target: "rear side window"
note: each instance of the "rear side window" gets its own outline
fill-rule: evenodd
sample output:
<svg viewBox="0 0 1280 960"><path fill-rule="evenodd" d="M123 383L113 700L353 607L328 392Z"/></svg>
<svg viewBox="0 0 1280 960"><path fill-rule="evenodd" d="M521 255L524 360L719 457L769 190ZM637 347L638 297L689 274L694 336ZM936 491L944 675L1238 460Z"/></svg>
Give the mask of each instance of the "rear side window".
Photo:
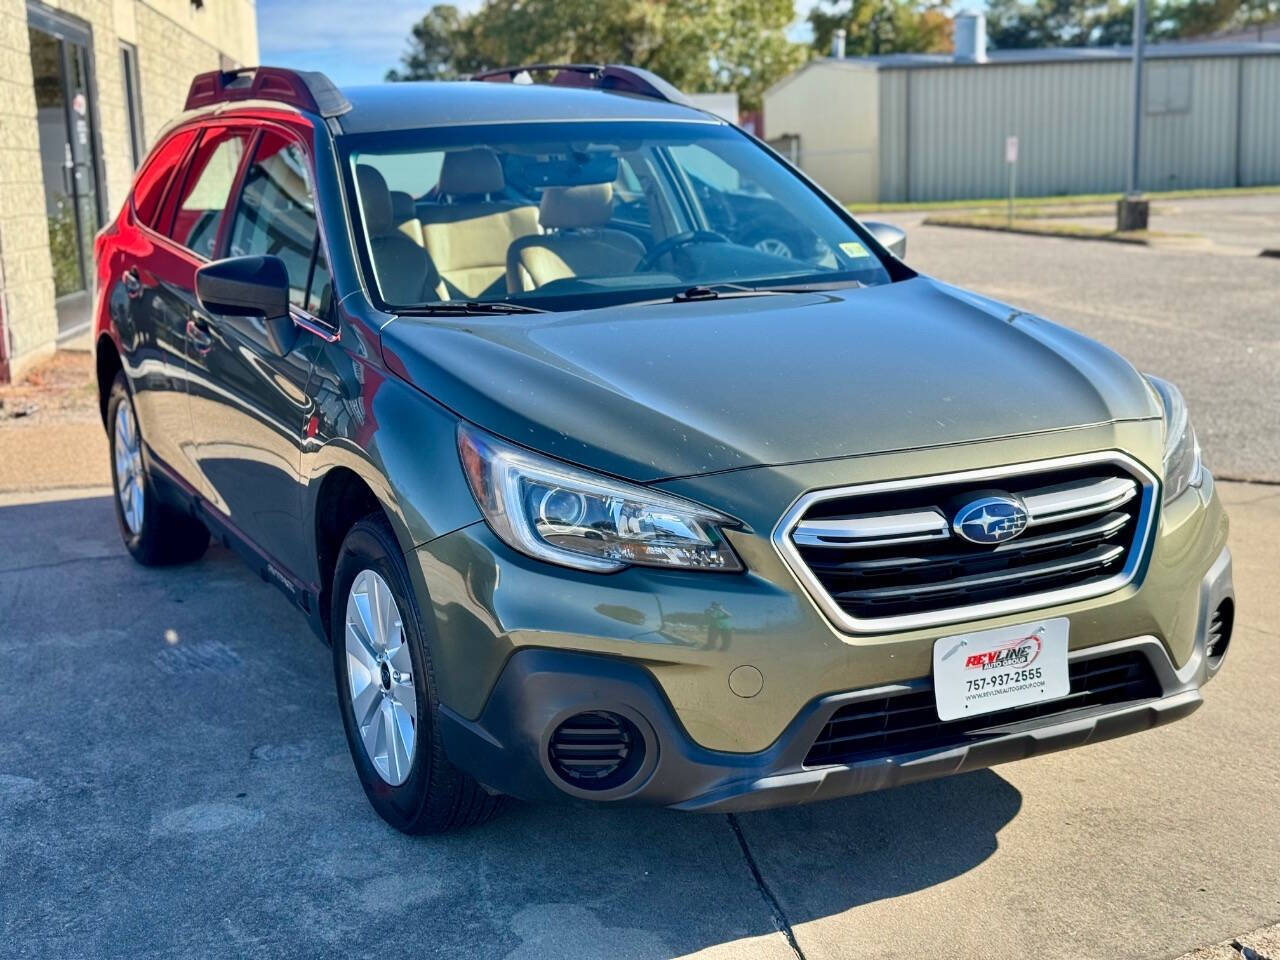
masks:
<svg viewBox="0 0 1280 960"><path fill-rule="evenodd" d="M309 279L317 240L317 229L314 196L306 155L298 143L273 130L267 130L260 139L251 164L246 173L232 223L229 256L272 255L282 258L288 269L292 303L307 309Z"/></svg>
<svg viewBox="0 0 1280 960"><path fill-rule="evenodd" d="M157 222L163 197L175 170L196 135L194 130L184 130L176 133L161 144L152 154L136 180L132 194L135 215L141 223L154 228Z"/></svg>
<svg viewBox="0 0 1280 960"><path fill-rule="evenodd" d="M219 228L246 145L246 132L242 130L211 129L206 131L193 156L185 176L170 235L178 243L207 258L213 256Z"/></svg>

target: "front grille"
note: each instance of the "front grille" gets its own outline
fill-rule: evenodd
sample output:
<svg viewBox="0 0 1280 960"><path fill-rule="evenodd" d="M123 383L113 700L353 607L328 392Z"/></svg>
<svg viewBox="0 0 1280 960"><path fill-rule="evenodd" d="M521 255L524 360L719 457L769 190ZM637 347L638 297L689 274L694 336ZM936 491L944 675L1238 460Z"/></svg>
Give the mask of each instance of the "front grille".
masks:
<svg viewBox="0 0 1280 960"><path fill-rule="evenodd" d="M805 758L805 766L853 763L889 755L948 748L993 735L990 729L1058 715L1088 707L1117 705L1160 697L1162 690L1147 658L1137 651L1069 662L1070 694L1064 698L1025 707L944 722L938 719L932 687L849 704L840 708L831 716Z"/></svg>
<svg viewBox="0 0 1280 960"><path fill-rule="evenodd" d="M789 553L810 572L832 607L856 628L898 628L972 618L982 606L1014 600L1019 610L1056 601L1059 590L1090 597L1119 587L1136 569L1153 499L1153 483L1111 459L996 476L989 472L912 482L910 486L889 484L812 495L789 528ZM951 521L968 504L990 495L1012 495L1026 505L1027 523L1020 534L999 544L975 544L955 533Z"/></svg>

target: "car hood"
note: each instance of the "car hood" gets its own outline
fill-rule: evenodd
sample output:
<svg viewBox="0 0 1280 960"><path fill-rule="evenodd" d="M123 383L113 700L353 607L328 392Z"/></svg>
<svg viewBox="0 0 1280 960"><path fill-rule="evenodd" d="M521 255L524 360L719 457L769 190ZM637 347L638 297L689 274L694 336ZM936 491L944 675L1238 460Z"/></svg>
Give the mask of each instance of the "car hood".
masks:
<svg viewBox="0 0 1280 960"><path fill-rule="evenodd" d="M919 277L898 283L839 291L613 307L579 312L501 317L397 318L383 329L383 352L391 369L463 417L502 437L579 465L641 482L734 469L976 441L1161 415L1156 401L1135 369L1112 351L1067 329L928 278Z"/></svg>

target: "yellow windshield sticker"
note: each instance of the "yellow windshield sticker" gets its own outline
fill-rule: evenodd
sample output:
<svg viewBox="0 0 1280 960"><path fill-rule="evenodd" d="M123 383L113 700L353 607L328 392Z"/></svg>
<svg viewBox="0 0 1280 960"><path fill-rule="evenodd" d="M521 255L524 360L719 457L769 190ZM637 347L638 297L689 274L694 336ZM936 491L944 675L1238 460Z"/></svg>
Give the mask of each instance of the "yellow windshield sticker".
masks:
<svg viewBox="0 0 1280 960"><path fill-rule="evenodd" d="M865 258L871 256L863 245L857 242L842 242L839 244L841 251L851 258Z"/></svg>

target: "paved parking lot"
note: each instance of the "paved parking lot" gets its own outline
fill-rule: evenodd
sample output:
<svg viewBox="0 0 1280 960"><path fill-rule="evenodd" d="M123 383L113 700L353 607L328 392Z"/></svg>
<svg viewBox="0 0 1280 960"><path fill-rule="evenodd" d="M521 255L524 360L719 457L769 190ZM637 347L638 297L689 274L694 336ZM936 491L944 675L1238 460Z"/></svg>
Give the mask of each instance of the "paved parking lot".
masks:
<svg viewBox="0 0 1280 960"><path fill-rule="evenodd" d="M101 490L0 495L0 920L6 957L390 956L552 958L707 958L1170 957L1280 919L1280 713L1275 709L1280 663L1280 486L1222 484L1231 515L1241 616L1229 661L1194 717L1165 729L951 779L809 807L730 817L648 811L514 805L487 827L442 838L406 838L385 827L369 810L350 766L326 653L283 598L220 549L192 567L145 571L126 558ZM1280 264L1218 258L1239 272L1184 254L923 228L912 232L912 261L937 274L1020 303L1093 333L1185 386L1218 471L1277 479L1276 293ZM1224 289L1198 296L1194 270L1220 278ZM76 455L106 457L99 440Z"/></svg>
<svg viewBox="0 0 1280 960"><path fill-rule="evenodd" d="M1187 396L1200 439L1215 470L1229 477L1280 480L1280 259L1232 256L1202 251L1150 248L1114 243L1025 236L919 225L921 213L878 215L908 228L908 263L943 280L965 286L1079 330L1117 349L1143 370L1176 382ZM1197 216L1207 220L1224 200L1202 201ZM1277 201L1273 229L1280 235L1280 205ZM1231 198L1232 207L1245 198ZM1254 197L1256 203L1275 200Z"/></svg>

